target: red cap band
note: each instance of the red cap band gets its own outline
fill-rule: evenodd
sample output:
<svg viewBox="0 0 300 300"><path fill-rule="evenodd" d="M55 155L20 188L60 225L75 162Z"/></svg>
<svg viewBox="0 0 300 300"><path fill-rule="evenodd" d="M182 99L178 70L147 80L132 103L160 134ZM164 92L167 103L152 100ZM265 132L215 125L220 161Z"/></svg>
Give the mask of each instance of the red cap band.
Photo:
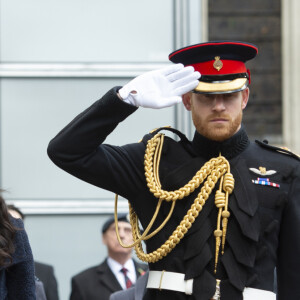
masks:
<svg viewBox="0 0 300 300"><path fill-rule="evenodd" d="M235 60L224 60L220 59L221 63L222 61L222 66L219 70L219 72L214 66L215 60L208 61L194 64L190 64L194 67L195 70L200 72L201 75L225 75L239 73L246 73L247 71L246 67L244 62Z"/></svg>

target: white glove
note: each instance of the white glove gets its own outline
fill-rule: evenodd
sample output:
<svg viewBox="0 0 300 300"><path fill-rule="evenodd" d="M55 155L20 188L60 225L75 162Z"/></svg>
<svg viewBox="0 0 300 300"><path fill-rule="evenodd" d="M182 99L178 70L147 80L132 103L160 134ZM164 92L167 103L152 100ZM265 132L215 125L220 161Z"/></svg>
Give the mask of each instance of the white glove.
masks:
<svg viewBox="0 0 300 300"><path fill-rule="evenodd" d="M199 84L198 80L201 76L199 72L195 72L192 66L185 67L181 64L175 64L168 67L143 74L135 78L119 90L119 95L125 102L138 107L156 108L157 109L171 106L178 103L182 100L181 96L186 93L194 89Z"/></svg>

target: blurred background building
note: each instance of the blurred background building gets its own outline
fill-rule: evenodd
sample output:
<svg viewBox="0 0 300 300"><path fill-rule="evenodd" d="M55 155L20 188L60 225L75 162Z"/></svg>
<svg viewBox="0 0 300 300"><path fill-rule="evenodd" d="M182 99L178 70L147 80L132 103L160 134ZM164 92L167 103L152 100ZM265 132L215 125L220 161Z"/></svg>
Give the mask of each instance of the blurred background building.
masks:
<svg viewBox="0 0 300 300"><path fill-rule="evenodd" d="M108 214L113 213L114 195L79 181L56 167L47 157L46 150L49 140L76 115L91 104L113 86L122 85L137 75L168 64L167 55L177 48L207 40L230 39L252 42L259 46L259 56L249 65L253 76L249 106L245 114L245 127L252 138L267 139L272 143L289 147L300 153L300 141L298 135L300 108L298 97L299 91L299 59L300 29L297 13L300 9L300 2L296 0L163 0L109 0L53 0L49 1L27 0L0 0L0 187L9 191L4 195L8 202L20 207L27 216L25 224L36 259L53 265L59 285L60 299L69 299L71 276L88 267L100 263L106 253L101 241L100 229ZM107 141L118 145L137 141L147 132L159 126L171 125L185 132L191 138L193 134L191 121L181 104L173 108L148 113L146 109L141 109L120 125ZM124 199L119 205L119 211L127 212L127 204Z"/></svg>

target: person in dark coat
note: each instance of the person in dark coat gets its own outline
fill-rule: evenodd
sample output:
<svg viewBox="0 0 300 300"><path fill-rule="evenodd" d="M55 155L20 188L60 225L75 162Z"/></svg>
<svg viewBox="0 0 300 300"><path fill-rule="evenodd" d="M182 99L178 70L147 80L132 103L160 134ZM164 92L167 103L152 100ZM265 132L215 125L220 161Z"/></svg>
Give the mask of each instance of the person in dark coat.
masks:
<svg viewBox="0 0 300 300"><path fill-rule="evenodd" d="M47 300L57 300L59 299L57 281L54 273L54 269L53 266L43 263L35 261L34 263L35 269L35 273L39 280L43 283Z"/></svg>
<svg viewBox="0 0 300 300"><path fill-rule="evenodd" d="M36 277L35 278L36 294L36 300L47 300L44 287L43 283Z"/></svg>
<svg viewBox="0 0 300 300"><path fill-rule="evenodd" d="M16 219L9 214L4 200L0 193L0 241L1 239L0 248L0 299L7 300L14 299L23 300L32 300L36 299L36 287L34 273L33 257L27 234L24 228L24 225L21 219Z"/></svg>
<svg viewBox="0 0 300 300"><path fill-rule="evenodd" d="M57 300L59 299L57 282L56 278L54 274L54 270L53 266L39 262L34 261L34 265L36 281L38 287L39 287L39 294L41 295L44 293L47 300ZM8 204L10 205L7 205L9 213L16 218L20 218L24 223L25 217L25 216L21 210L13 204ZM41 298L42 300L42 297L37 297L37 299ZM45 291L40 291L42 289Z"/></svg>
<svg viewBox="0 0 300 300"><path fill-rule="evenodd" d="M137 278L144 274L147 269L147 265L139 263L132 259L132 249L121 247L116 237L114 217L110 217L104 224L102 228L102 239L107 248L108 256L100 265L89 268L72 277L71 282L72 289L71 291L70 300L108 300L112 293L123 289L127 289L135 283ZM118 226L121 239L124 243L128 243L132 242L132 238L131 227L127 218L127 214L118 214ZM121 271L122 267L127 269L126 277ZM129 277L129 281L125 279Z"/></svg>
<svg viewBox="0 0 300 300"><path fill-rule="evenodd" d="M149 263L149 276L144 300L157 299L196 300L220 299L224 300L259 299L276 299L273 291L275 266L277 274L277 300L300 299L299 270L300 241L299 237L300 219L300 158L289 151L269 145L265 142L251 142L242 123L242 114L247 105L250 93L250 72L246 67L245 62L255 57L258 51L256 45L237 41L216 41L189 46L175 51L168 56L174 65L138 76L123 87L115 87L73 120L48 145L48 155L56 165L82 180L120 195L130 201L132 223L136 224L137 216L145 230L142 234L135 230L136 251L139 258ZM145 135L141 142L119 147L103 143L107 136L125 119L141 107L158 109L182 102L191 115L195 128L194 136L191 142L180 132L171 128L160 128ZM169 130L179 137L177 140L162 134ZM148 253L143 252L139 244L144 239Z"/></svg>

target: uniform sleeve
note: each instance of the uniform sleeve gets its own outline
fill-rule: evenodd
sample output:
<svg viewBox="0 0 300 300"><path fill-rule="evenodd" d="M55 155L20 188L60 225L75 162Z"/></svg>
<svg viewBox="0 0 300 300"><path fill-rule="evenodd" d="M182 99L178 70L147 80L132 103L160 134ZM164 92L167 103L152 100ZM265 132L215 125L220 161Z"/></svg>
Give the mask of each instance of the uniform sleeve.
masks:
<svg viewBox="0 0 300 300"><path fill-rule="evenodd" d="M85 181L97 186L119 194L125 197L130 197L130 188L134 189L133 182L138 186L137 178L141 177L141 166L136 164L143 159L143 145L138 143L120 147L103 144L106 138L116 127L121 122L136 110L137 108L122 101L116 95L117 88L111 90L101 99L95 103L79 115L60 132L55 138L50 141L48 148L48 154L51 160L58 166L67 172Z"/></svg>
<svg viewBox="0 0 300 300"><path fill-rule="evenodd" d="M28 238L23 226L23 223L20 219L16 221L18 229L15 236L15 252L13 255L13 261L11 266L6 269L6 282L8 294L8 299L29 300L36 299L35 285L34 270L34 266L32 253Z"/></svg>
<svg viewBox="0 0 300 300"><path fill-rule="evenodd" d="M294 299L300 299L300 286L299 281L300 259L300 185L300 166L299 163L292 175L291 187L288 196L288 203L283 213L280 232L279 241L278 258L277 271L278 293L277 300Z"/></svg>

